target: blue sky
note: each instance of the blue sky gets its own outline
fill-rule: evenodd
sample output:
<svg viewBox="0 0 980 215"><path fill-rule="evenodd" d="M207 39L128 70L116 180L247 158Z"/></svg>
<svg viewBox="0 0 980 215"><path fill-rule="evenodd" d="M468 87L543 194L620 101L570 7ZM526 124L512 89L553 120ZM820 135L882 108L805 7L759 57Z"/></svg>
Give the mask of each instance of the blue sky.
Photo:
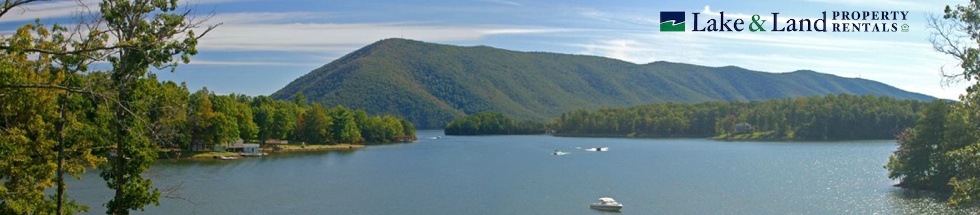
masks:
<svg viewBox="0 0 980 215"><path fill-rule="evenodd" d="M946 4L965 4L965 1L845 0L761 1L578 1L473 0L451 1L419 0L415 1L215 0L186 0L198 14L214 13L209 23L224 23L200 42L198 55L192 58L192 64L179 66L175 73L158 72L161 79L185 82L193 91L205 86L218 93L242 93L250 95L268 95L308 72L359 48L385 38L402 38L465 46L484 45L519 51L536 51L604 56L641 64L657 61L669 61L711 66L736 66L764 72L788 72L805 69L847 77L856 77L878 81L906 90L953 100L964 91L966 84L943 85L939 68L957 69L956 60L933 51L926 26L927 17L940 14ZM755 13L765 16L778 11L781 18L816 18L824 11L908 11L909 32L883 33L865 32L827 33L805 32L793 33L691 32L691 12L703 12L701 19L714 18L723 10L728 18L748 18ZM63 0L30 5L28 10L15 11L0 20L0 33L7 34L15 27L39 18L46 22L62 21L79 7L76 1ZM659 32L659 11L687 11L688 32ZM81 0L81 2L97 8L97 0Z"/></svg>

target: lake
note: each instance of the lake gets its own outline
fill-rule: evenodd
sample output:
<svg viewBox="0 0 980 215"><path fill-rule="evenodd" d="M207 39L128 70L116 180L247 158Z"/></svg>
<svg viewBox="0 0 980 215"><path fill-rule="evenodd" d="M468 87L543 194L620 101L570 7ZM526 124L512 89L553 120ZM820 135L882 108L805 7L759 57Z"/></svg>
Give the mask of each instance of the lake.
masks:
<svg viewBox="0 0 980 215"><path fill-rule="evenodd" d="M724 142L700 139L575 138L544 136L450 136L435 140L427 138L442 135L441 131L418 131L419 141L411 144L372 146L353 152L319 152L274 154L264 157L225 161L160 160L148 173L157 187L180 186L179 193L184 199L162 199L159 207L147 207L145 214L604 214L587 207L599 197L610 196L625 205L622 214L977 214L978 210L955 210L922 192L905 191L895 187L882 167L896 146L894 141L811 142ZM112 193L94 171L86 174L83 180L70 182L68 194L80 202L92 206L92 214L105 214L101 204L110 199ZM590 152L579 148L609 146L608 152ZM564 156L551 155L555 149L572 153Z"/></svg>

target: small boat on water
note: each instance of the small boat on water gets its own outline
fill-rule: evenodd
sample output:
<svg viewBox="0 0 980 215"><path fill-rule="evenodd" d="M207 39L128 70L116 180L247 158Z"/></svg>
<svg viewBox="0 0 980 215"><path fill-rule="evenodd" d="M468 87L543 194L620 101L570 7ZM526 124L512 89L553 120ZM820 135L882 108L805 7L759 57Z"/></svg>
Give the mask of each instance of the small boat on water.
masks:
<svg viewBox="0 0 980 215"><path fill-rule="evenodd" d="M222 160L235 160L241 158L239 157L231 156L227 156L219 155L214 157L217 159Z"/></svg>
<svg viewBox="0 0 980 215"><path fill-rule="evenodd" d="M609 151L609 148L607 147L594 147L592 148L587 148L584 150L589 151Z"/></svg>
<svg viewBox="0 0 980 215"><path fill-rule="evenodd" d="M590 205L590 208L597 210L610 211L619 211L622 209L623 205L620 203L616 202L613 198L607 197L601 197L597 202Z"/></svg>
<svg viewBox="0 0 980 215"><path fill-rule="evenodd" d="M571 154L568 152L564 152L559 150L555 150L553 153L553 155L559 155L557 156Z"/></svg>

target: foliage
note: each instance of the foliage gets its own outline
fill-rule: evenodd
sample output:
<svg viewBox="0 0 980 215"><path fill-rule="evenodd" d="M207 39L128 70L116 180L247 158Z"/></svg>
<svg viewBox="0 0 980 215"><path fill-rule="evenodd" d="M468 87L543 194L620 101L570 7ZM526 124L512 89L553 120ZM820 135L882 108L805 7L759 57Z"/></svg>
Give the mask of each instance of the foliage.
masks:
<svg viewBox="0 0 980 215"><path fill-rule="evenodd" d="M946 154L951 151L963 147L962 138L970 137L961 135L965 128L963 123L955 123L961 121L962 117L951 114L952 109L951 105L943 101L937 101L928 104L919 115L921 115L915 126L906 130L898 136L898 149L889 159L889 163L885 166L889 171L889 178L901 180L899 186L909 188L928 190L950 191L949 182L956 172L955 166Z"/></svg>
<svg viewBox="0 0 980 215"><path fill-rule="evenodd" d="M297 130L297 138L303 142L316 143L329 143L332 137L331 129L334 120L329 117L325 108L321 104L315 103L309 107L299 119Z"/></svg>
<svg viewBox="0 0 980 215"><path fill-rule="evenodd" d="M10 193L4 193L0 203L0 210L12 213L75 213L79 208L64 204L63 172L76 176L85 169L78 161L92 167L98 163L109 187L115 190L114 198L106 204L111 214L128 214L129 210L142 209L144 205L158 202L159 193L141 174L149 167L155 156L156 141L179 142L184 138L169 132L155 133L155 129L174 131L183 119L176 111L161 109L162 105L183 104L174 85L161 85L147 69L151 66L160 68L188 62L189 56L196 53L195 47L199 36L192 31L198 24L186 20L187 13L176 12L177 1L147 1L104 0L99 4L100 14L80 19L78 25L70 31L65 27L55 25L48 29L40 24L26 25L9 38L3 38L0 47L9 58L3 58L3 64L35 66L34 68L3 68L9 75L28 78L4 83L0 87L22 92L3 99L39 101L38 106L16 107L8 108L12 117L22 113L33 114L34 119L13 118L2 127L3 140L9 138L11 151L35 159L45 159L38 165L56 164L57 170L52 171L39 169L35 174L48 174L57 177L57 192L52 198L56 203L54 208L35 196L25 195L26 201L20 202L18 198L7 199ZM44 187L50 187L49 176L39 178L23 177L28 181L37 181L39 186L28 188L24 194L43 192ZM36 0L12 0L0 4L0 17L14 8ZM88 71L88 64L98 61L108 62L112 67L107 71ZM50 153L43 151L19 151L32 146L38 146L58 152L55 158L47 157ZM57 134L56 146L47 145L52 131ZM17 128L26 125L33 127L34 131L23 131ZM55 122L54 130L48 129L47 122ZM17 156L10 156L16 159L4 164L18 164ZM56 107L58 114L52 117L52 107ZM92 154L89 150L100 150L99 155ZM12 171L25 166L12 165ZM109 163L101 162L107 158L111 159ZM87 149L76 149L78 145Z"/></svg>
<svg viewBox="0 0 980 215"><path fill-rule="evenodd" d="M354 119L352 111L342 106L337 106L331 110L331 116L333 121L329 127L331 128L332 140L343 143L359 143L362 139L360 131L357 126L357 123ZM392 125L386 122L382 125ZM400 133L400 126L399 131Z"/></svg>
<svg viewBox="0 0 980 215"><path fill-rule="evenodd" d="M980 206L980 131L980 111L980 65L978 61L980 57L980 27L980 18L980 2L972 1L966 5L959 5L955 7L946 6L942 19L933 18L929 24L933 31L932 43L937 51L952 56L957 60L962 71L956 72L943 71L943 75L950 81L968 80L974 82L967 89L965 94L960 96L961 102L949 104L930 104L914 126L898 137L899 147L890 158L885 168L889 170L889 178L902 180L899 186L906 188L921 189L951 193L947 203L958 206Z"/></svg>
<svg viewBox="0 0 980 215"><path fill-rule="evenodd" d="M364 47L311 72L297 79L270 97L282 99L294 98L294 94L303 93L305 99L322 103L328 106L344 105L355 109L364 109L371 114L387 114L404 117L421 128L443 128L449 121L470 114L486 111L499 112L516 119L542 122L576 109L594 109L602 107L620 107L670 102L751 101L845 93L856 95L870 94L905 99L930 100L935 98L905 91L880 83L862 79L845 78L808 71L776 74L752 71L735 67L708 67L678 63L658 62L640 65L601 57L547 53L516 52L483 46L465 47L443 45L400 39L387 39Z"/></svg>
<svg viewBox="0 0 980 215"><path fill-rule="evenodd" d="M448 135L487 135L510 134L541 134L545 133L545 127L543 124L531 121L519 122L507 117L500 113L494 112L481 112L454 120L446 125L445 133Z"/></svg>
<svg viewBox="0 0 980 215"><path fill-rule="evenodd" d="M101 104L96 96L90 93L107 79L104 73L94 72L87 76L79 74L85 63L70 57L47 53L36 53L24 51L31 49L60 50L69 42L58 36L67 30L59 25L47 27L37 23L23 26L8 38L2 38L3 50L0 54L0 110L0 197L0 214L42 214L65 213L70 214L87 211L87 207L79 205L64 196L44 194L46 189L56 187L60 192L64 191L59 181L62 172L78 179L87 168L92 168L106 160L99 155L105 144L103 137L109 133L105 127L110 116L105 104ZM58 164L59 159L64 161L60 170ZM59 206L58 201L65 201Z"/></svg>
<svg viewBox="0 0 980 215"><path fill-rule="evenodd" d="M910 100L899 100L887 97L842 95L833 95L770 100L761 102L710 102L693 104L687 103L665 103L624 108L605 108L592 111L586 110L577 110L562 114L551 126L561 135L586 136L695 137L727 136L736 134L736 125L740 123L748 123L754 132L771 132L774 138L789 139L888 139L914 123L917 109L921 102Z"/></svg>
<svg viewBox="0 0 980 215"><path fill-rule="evenodd" d="M301 96L294 102L277 101L263 96L253 98L241 95L218 95L205 89L191 94L184 85L171 82L159 82L149 68L172 69L179 63L188 63L190 55L196 54L197 40L216 26L208 26L201 35L192 31L200 24L189 20L187 12L177 12L177 1L119 0L104 0L99 5L101 15L89 23L83 23L73 30L57 25L48 27L38 23L25 25L12 35L0 39L0 105L0 214L70 214L87 210L66 197L62 176L66 174L77 178L88 168L98 167L109 188L115 190L113 198L106 205L109 214L128 214L130 210L142 210L146 205L157 204L161 194L143 174L154 161L158 148L189 148L196 143L211 145L224 143L240 138L244 140L296 139L299 118L308 108ZM346 141L356 143L364 139L352 114L360 112L339 107L328 113L346 117L337 139L325 138L326 142ZM414 127L402 119L391 117L367 117L363 120L378 118L384 134L377 141L391 141L390 136L414 132ZM0 4L0 16L14 8L36 0L14 0ZM99 61L106 62L112 67L105 71L88 71L88 64ZM56 194L46 195L45 190L56 187Z"/></svg>

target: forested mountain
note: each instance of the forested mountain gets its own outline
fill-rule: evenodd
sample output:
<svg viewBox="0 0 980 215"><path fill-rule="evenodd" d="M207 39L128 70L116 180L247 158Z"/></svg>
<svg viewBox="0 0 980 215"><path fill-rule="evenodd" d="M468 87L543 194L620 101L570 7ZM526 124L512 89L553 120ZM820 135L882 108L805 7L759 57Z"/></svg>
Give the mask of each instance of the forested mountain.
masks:
<svg viewBox="0 0 980 215"><path fill-rule="evenodd" d="M878 82L856 78L846 78L809 71L799 71L787 73L770 73L754 71L732 66L724 67L709 67L679 63L661 62L638 64L602 57L551 53L511 51L484 46L468 47L444 45L401 39L386 39L364 47L319 68L297 79L272 95L273 99L290 99L297 93L301 92L312 101L321 102L327 106L342 105L352 108L364 109L373 114L392 114L404 117L422 128L441 128L454 118L483 111L496 111L520 120L542 121L553 118L566 111L585 108L618 107L667 102L746 101L845 93L849 94L887 96L901 99L934 100L930 96L904 91Z"/></svg>

